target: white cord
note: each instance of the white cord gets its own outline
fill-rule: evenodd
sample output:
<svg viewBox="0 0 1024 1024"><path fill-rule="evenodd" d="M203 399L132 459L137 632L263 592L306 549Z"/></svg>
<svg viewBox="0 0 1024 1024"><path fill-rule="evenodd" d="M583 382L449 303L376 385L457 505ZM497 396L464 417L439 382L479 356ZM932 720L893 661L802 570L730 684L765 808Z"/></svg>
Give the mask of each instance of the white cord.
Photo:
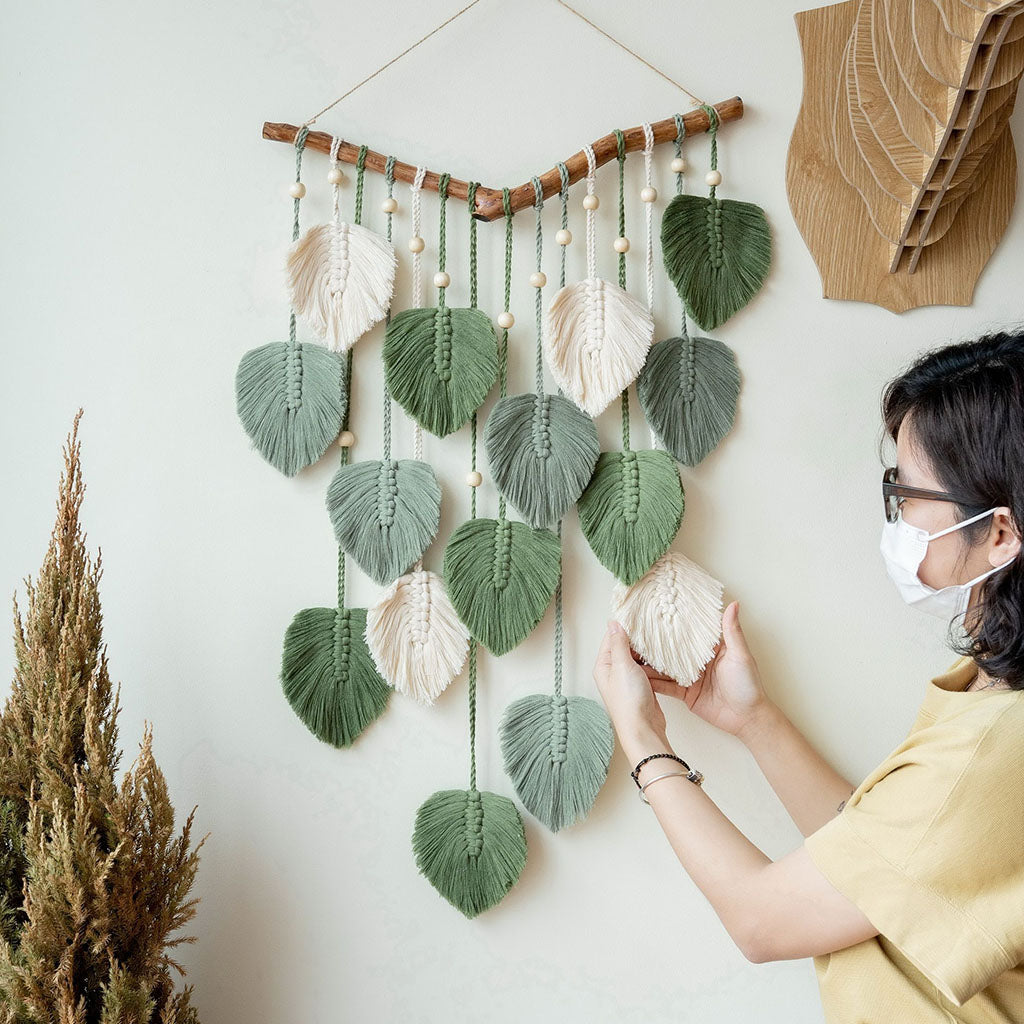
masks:
<svg viewBox="0 0 1024 1024"><path fill-rule="evenodd" d="M334 184L332 188L333 206L333 221L336 226L340 221L340 182ZM339 170L338 151L341 141L341 137L333 136L330 152L331 170Z"/></svg>
<svg viewBox="0 0 1024 1024"><path fill-rule="evenodd" d="M586 216L587 277L592 279L596 277L596 268L595 217L595 211L587 208ZM587 178L586 182L587 188L587 195L593 195L595 190L596 170L596 157L592 146L588 143L584 148L588 164Z"/></svg>

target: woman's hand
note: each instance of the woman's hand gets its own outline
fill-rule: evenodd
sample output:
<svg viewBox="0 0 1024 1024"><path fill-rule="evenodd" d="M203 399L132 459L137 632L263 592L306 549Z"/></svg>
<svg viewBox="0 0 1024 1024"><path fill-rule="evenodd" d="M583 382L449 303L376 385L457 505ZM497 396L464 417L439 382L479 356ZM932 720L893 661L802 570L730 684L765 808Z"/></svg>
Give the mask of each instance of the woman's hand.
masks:
<svg viewBox="0 0 1024 1024"><path fill-rule="evenodd" d="M653 689L653 683L634 657L627 634L618 622L610 619L594 667L594 678L624 750L629 758L642 751L651 752L647 748L653 744L660 750L667 750L666 720Z"/></svg>
<svg viewBox="0 0 1024 1024"><path fill-rule="evenodd" d="M697 680L688 686L683 686L647 665L640 666L655 691L684 700L690 710L713 726L733 735L740 736L770 704L762 683L756 663L746 643L738 618L738 602L732 601L723 613L723 634L715 648L715 652Z"/></svg>

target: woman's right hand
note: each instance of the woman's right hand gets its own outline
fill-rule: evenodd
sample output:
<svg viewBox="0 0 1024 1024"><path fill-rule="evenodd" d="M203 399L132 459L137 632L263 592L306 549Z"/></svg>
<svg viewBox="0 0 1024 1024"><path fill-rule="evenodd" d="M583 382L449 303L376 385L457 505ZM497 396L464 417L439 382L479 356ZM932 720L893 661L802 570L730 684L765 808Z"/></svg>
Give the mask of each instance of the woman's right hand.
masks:
<svg viewBox="0 0 1024 1024"><path fill-rule="evenodd" d="M725 608L723 616L723 634L716 645L714 655L705 666L700 676L689 686L683 686L646 664L641 664L656 692L684 700L692 711L710 724L738 737L770 703L761 681L757 665L747 645L738 620L738 602L734 601Z"/></svg>

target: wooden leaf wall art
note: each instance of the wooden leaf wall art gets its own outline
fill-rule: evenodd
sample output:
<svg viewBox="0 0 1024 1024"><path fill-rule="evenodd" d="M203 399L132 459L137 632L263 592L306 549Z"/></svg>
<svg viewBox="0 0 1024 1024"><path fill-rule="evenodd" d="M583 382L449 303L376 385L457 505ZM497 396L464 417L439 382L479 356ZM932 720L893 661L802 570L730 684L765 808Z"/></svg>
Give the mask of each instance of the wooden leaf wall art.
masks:
<svg viewBox="0 0 1024 1024"><path fill-rule="evenodd" d="M795 14L803 59L803 98L788 149L786 179L791 211L820 272L824 297L872 302L895 312L930 304L970 305L977 279L1006 228L1016 193L1016 157L1009 124L1024 63L1024 0L851 0Z"/></svg>

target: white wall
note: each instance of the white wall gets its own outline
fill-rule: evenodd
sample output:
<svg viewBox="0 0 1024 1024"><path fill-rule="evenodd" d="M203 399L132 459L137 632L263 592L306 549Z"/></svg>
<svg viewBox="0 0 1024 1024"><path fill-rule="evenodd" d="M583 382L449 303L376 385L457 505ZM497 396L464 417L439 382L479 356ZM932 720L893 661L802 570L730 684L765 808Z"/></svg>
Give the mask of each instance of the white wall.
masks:
<svg viewBox="0 0 1024 1024"><path fill-rule="evenodd" d="M277 680L282 634L297 609L333 601L336 549L322 500L335 458L287 481L252 452L234 411L233 372L244 350L286 334L278 261L290 235L290 148L260 140L263 120L301 121L453 13L455 3L133 3L11 5L0 60L3 331L0 590L23 592L22 577L37 572L49 535L64 438L81 403L88 542L104 552L102 595L113 675L123 681L122 740L130 760L146 718L181 815L197 802L199 831L211 830L199 874L198 942L183 951L204 1023L485 1020L819 1022L822 1016L810 960L750 965L674 857L650 809L638 802L621 750L589 819L556 836L526 814L529 860L519 884L499 906L469 923L418 875L409 843L416 808L433 790L468 784L466 675L430 710L400 699L346 752L316 742L288 708ZM792 4L622 4L586 0L586 14L709 101L742 95L747 114L720 132L721 194L762 204L774 229L775 266L761 294L715 334L737 351L743 382L736 428L702 465L683 474L688 508L676 546L726 582L772 695L842 771L857 781L905 735L928 678L951 662L941 624L904 608L876 554L880 520L877 400L883 383L920 350L1018 317L1023 213L1019 206L968 307L930 307L898 315L868 304L822 300L818 275L788 211L783 168L802 83ZM489 185L519 184L609 130L689 110L688 98L553 2L482 3L325 116L321 126L358 143ZM705 790L751 840L775 859L802 838L744 748L674 704L666 709L675 749L707 775ZM503 709L515 696L551 688L552 610L532 636L501 661L482 653L478 726L479 785L510 795L494 730ZM588 551L572 513L566 522L566 691L594 695L591 665L605 621L611 578ZM532 213L517 216L509 391L530 390L532 379ZM427 436L426 455L442 476L446 511L427 565L439 570L446 535L468 515L468 427L442 442ZM353 411L357 459L380 456L380 327L358 343ZM480 307L501 310L502 225L480 226ZM449 202L450 303L468 302L465 205ZM629 283L642 295L641 156L629 157ZM614 278L615 168L599 171L601 270ZM309 153L304 224L327 215L326 156ZM658 337L677 331L679 310L658 264ZM368 174L366 223L383 230L383 178ZM690 191L702 191L708 139L688 143ZM548 279L557 280L557 201L546 208ZM372 603L378 589L350 563L349 600ZM658 148L657 184L665 201L673 192L670 144ZM428 256L436 246L437 196L424 197ZM598 421L605 447L617 443L616 402ZM408 190L400 185L396 239L409 236ZM410 429L396 408L396 451L409 455ZM404 256L395 308L409 304L409 256ZM581 243L585 229L575 186L571 226ZM571 251L569 278L583 274L583 244ZM480 513L495 514L495 490L485 482ZM634 443L647 440L634 395Z"/></svg>

